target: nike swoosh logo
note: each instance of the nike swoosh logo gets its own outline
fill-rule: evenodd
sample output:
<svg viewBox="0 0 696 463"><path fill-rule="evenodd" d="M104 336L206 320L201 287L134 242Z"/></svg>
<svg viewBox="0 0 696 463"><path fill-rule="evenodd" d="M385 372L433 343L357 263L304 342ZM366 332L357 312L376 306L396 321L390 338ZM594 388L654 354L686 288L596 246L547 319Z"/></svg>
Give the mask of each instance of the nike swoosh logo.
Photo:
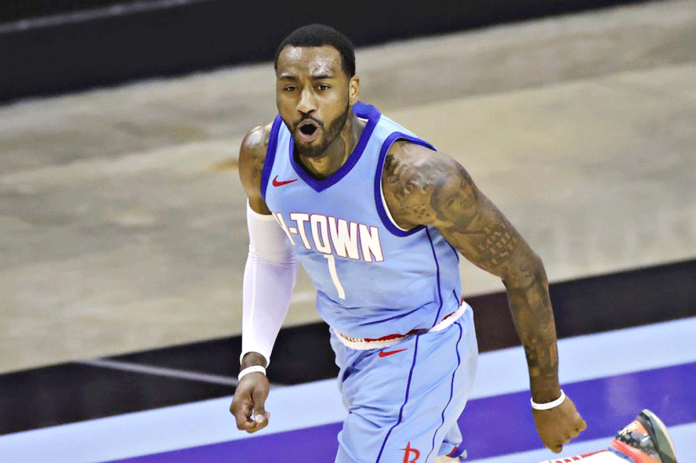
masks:
<svg viewBox="0 0 696 463"><path fill-rule="evenodd" d="M298 180L299 179L295 179L284 181L278 181L278 176L277 176L273 179L272 183L274 187L277 187L292 183Z"/></svg>
<svg viewBox="0 0 696 463"><path fill-rule="evenodd" d="M407 350L408 349L399 349L401 350L389 351L383 351L383 350L379 352L379 357L382 358Z"/></svg>

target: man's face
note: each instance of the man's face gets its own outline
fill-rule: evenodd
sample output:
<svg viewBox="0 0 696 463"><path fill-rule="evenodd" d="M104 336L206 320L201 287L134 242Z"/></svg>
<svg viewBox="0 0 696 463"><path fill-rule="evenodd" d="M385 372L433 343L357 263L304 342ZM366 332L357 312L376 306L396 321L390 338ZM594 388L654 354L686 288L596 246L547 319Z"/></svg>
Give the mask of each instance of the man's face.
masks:
<svg viewBox="0 0 696 463"><path fill-rule="evenodd" d="M294 138L296 148L301 155L311 157L321 156L335 139L344 126L350 112L350 108L357 100L357 78L350 79L343 69L340 53L332 46L312 47L297 47L287 46L281 52L278 59L276 75L276 97L278 110L284 122Z"/></svg>

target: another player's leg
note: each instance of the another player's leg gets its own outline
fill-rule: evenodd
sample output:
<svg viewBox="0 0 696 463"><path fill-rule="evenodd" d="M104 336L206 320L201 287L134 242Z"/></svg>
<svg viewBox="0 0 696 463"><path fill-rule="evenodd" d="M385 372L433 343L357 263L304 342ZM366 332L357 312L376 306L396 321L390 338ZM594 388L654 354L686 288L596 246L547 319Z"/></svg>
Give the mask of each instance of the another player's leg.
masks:
<svg viewBox="0 0 696 463"><path fill-rule="evenodd" d="M591 463L676 463L676 457L674 444L665 425L654 413L646 409L641 412L633 422L617 433L616 437L611 442L608 449L591 454L572 457L569 460ZM560 463L569 461L568 457L549 461L542 463Z"/></svg>
<svg viewBox="0 0 696 463"><path fill-rule="evenodd" d="M641 412L633 422L620 431L610 445L610 450L620 455L625 456L637 463L676 463L675 449L674 444L665 425L654 413L646 409Z"/></svg>

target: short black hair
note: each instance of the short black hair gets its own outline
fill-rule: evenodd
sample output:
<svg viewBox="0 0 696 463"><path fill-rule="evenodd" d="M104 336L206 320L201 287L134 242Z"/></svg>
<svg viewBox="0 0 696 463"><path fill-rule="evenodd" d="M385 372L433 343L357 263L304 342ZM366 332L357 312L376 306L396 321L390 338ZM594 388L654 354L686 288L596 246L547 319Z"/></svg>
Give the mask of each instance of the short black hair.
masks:
<svg viewBox="0 0 696 463"><path fill-rule="evenodd" d="M354 47L348 38L343 34L332 27L320 24L311 24L299 28L292 32L282 41L277 50L275 55L274 64L275 69L277 70L279 56L283 49L288 46L301 47L311 47L332 46L340 53L342 60L342 67L345 73L350 77L355 76L355 60Z"/></svg>

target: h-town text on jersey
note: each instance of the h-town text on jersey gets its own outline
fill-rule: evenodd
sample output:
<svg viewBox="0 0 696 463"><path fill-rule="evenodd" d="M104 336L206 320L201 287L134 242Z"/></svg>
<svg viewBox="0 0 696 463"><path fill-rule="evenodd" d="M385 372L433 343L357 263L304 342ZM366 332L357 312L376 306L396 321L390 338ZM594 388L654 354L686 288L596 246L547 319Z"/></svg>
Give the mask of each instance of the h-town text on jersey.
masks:
<svg viewBox="0 0 696 463"><path fill-rule="evenodd" d="M321 214L313 214L298 212L289 213L287 221L280 211L273 214L293 246L303 246L308 250L314 250L326 255L332 255L367 262L383 262L384 258L380 238L380 231L378 227Z"/></svg>

